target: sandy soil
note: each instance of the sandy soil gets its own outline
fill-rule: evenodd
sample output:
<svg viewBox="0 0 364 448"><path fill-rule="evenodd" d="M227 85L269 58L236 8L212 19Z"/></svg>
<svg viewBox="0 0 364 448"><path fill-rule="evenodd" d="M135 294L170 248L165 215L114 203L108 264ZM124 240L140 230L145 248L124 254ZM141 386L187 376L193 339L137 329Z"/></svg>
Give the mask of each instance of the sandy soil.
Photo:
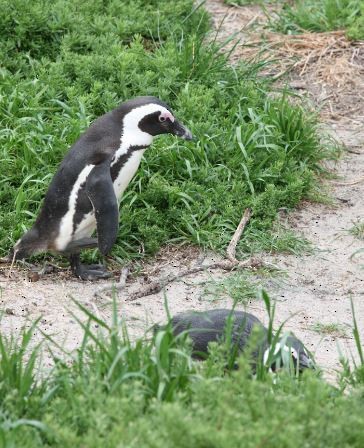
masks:
<svg viewBox="0 0 364 448"><path fill-rule="evenodd" d="M326 120L326 125L349 150L335 167L339 179L326 182L334 201L330 205L303 203L300 209L289 215L280 217L286 224L312 242L313 252L304 256L264 254L264 258L278 266L285 274L271 279L256 277L256 281L267 289L276 302L276 325L289 318L285 328L293 330L316 355L316 359L330 378L339 366L338 344L349 357L351 352L355 353L355 346L351 331L352 321L350 297L355 304L357 321L364 341L364 252L354 254L364 248L364 241L354 237L349 231L359 219L364 220L364 181L351 185L341 185L364 177L364 110L356 108L356 115L335 116L336 120ZM72 279L68 271L57 272L41 277L37 282L29 282L27 270L18 269L7 279L7 269L0 269L0 303L4 313L0 323L2 332L9 333L18 329L41 315L39 326L42 331L51 335L67 349L72 350L81 342L82 331L71 312L80 315L71 298L78 300L93 312L106 319L110 318L111 307L109 302L93 298L93 293L103 283L93 284ZM118 294L119 314L127 323L131 336L141 335L153 322L165 321L164 293L155 294L132 302L127 300L131 293L156 278L202 262L207 263L217 259L213 254L204 254L195 248L176 249L167 247L153 260L145 264L142 275L128 280L126 289ZM229 307L233 303L229 297L222 297L214 301L204 294L205 282L212 279L218 282L232 274L216 270L187 277L166 287L165 294L171 314L189 309L202 310L219 307ZM244 27L243 34L247 33L246 26L250 22L264 21L258 7L229 8L217 0L209 0L206 6L213 12L216 25L227 12L225 23L228 29L222 28L222 35ZM267 322L263 303L258 299L247 303L248 310ZM314 324L339 324L341 331L323 335L313 330ZM310 82L309 86L316 90L311 92L317 97L317 89L330 89L330 86L317 85ZM291 82L303 81L293 72ZM355 96L364 98L364 89L355 92ZM43 336L38 332L36 337L39 341Z"/></svg>

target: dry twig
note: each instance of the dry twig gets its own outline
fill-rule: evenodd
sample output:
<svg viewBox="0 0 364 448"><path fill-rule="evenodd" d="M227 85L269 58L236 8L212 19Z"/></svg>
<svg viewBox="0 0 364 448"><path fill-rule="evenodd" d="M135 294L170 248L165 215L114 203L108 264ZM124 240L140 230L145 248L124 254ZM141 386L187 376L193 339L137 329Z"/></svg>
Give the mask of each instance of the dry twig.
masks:
<svg viewBox="0 0 364 448"><path fill-rule="evenodd" d="M244 212L243 216L231 240L227 249L227 257L230 261L234 263L238 261L236 258L236 248L237 244L241 237L243 231L244 231L245 227L249 221L252 213L250 208L246 208Z"/></svg>
<svg viewBox="0 0 364 448"><path fill-rule="evenodd" d="M198 265L183 271L178 274L170 274L155 281L129 296L125 301L133 301L146 296L160 292L167 285L186 276L209 270L218 269L230 271L239 268L256 268L262 266L262 262L254 258L242 261L236 260L236 247L246 226L250 219L251 215L251 209L247 208L244 212L243 216L233 236L227 249L227 260L224 260L207 265ZM119 291L125 288L126 280L129 272L127 268L124 268L118 283L108 283L95 291L94 296L108 301L111 300L102 293L115 290Z"/></svg>
<svg viewBox="0 0 364 448"><path fill-rule="evenodd" d="M163 278L157 280L148 285L144 288L134 293L126 300L129 301L133 301L139 298L160 292L166 285L189 275L208 270L219 269L230 271L237 268L256 268L262 266L262 261L253 258L243 261L236 260L236 247L246 226L250 219L251 215L251 209L247 208L244 212L243 216L233 236L227 249L227 258L229 259L207 265L196 266L186 270L178 274L170 274Z"/></svg>
<svg viewBox="0 0 364 448"><path fill-rule="evenodd" d="M235 262L226 260L227 261L216 262L209 265L201 266L196 266L192 268L185 270L178 274L170 274L163 278L157 280L148 285L144 288L130 295L127 301L133 301L139 298L143 297L160 292L166 285L189 275L208 270L218 269L230 271L237 268L257 268L262 266L262 262L260 260L252 258L244 261L240 261L236 260Z"/></svg>
<svg viewBox="0 0 364 448"><path fill-rule="evenodd" d="M333 182L334 185L341 186L350 186L358 184L364 181L364 177L362 177L354 181L348 182Z"/></svg>

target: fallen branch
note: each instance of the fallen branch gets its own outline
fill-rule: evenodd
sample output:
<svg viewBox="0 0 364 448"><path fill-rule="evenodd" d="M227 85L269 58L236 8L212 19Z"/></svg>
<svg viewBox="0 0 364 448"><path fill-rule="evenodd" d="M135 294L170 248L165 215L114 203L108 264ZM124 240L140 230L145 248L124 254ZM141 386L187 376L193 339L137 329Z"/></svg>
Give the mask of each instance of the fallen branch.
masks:
<svg viewBox="0 0 364 448"><path fill-rule="evenodd" d="M230 271L234 269L256 268L260 267L264 264L259 259L250 258L244 261L240 261L236 259L236 247L246 226L250 219L252 213L250 208L245 209L245 210L241 220L227 248L227 260L224 260L207 265L198 265L185 270L178 274L170 274L157 280L152 282L129 296L125 301L133 301L143 297L158 293L164 289L169 284L184 277L204 271L218 269ZM107 301L111 300L102 293L115 290L118 291L125 289L126 280L128 275L128 269L124 268L118 283L109 283L96 290L94 294L95 297L99 297Z"/></svg>
<svg viewBox="0 0 364 448"><path fill-rule="evenodd" d="M155 281L138 291L134 293L126 300L129 301L133 301L139 298L160 292L166 285L189 275L208 270L219 269L230 271L237 268L256 268L262 266L262 262L253 258L243 261L236 260L236 247L246 226L250 219L251 215L251 208L246 208L241 220L227 248L227 256L228 260L213 263L213 264L203 266L196 266L186 270L178 274L170 274L165 277Z"/></svg>
<svg viewBox="0 0 364 448"><path fill-rule="evenodd" d="M245 210L241 220L228 246L227 251L227 258L232 262L239 262L236 258L236 247L246 226L250 219L252 212L250 208L245 209Z"/></svg>
<svg viewBox="0 0 364 448"><path fill-rule="evenodd" d="M346 152L353 153L351 154L361 155L361 151L357 151L351 148L347 148L349 149L346 149Z"/></svg>
<svg viewBox="0 0 364 448"><path fill-rule="evenodd" d="M257 268L262 266L262 261L254 259L249 259L244 261L232 261L228 260L214 263L209 265L201 266L196 266L192 268L185 270L178 274L170 274L163 278L156 280L140 290L130 295L131 296L125 300L127 301L133 301L139 298L158 293L163 290L165 286L173 282L189 275L208 270L219 269L231 271L231 270L239 268Z"/></svg>
<svg viewBox="0 0 364 448"><path fill-rule="evenodd" d="M11 276L14 264L15 264L15 260L17 252L17 250L14 250L14 251L13 255L11 259L9 259L9 261L11 260L11 264L8 272L7 279L9 280Z"/></svg>

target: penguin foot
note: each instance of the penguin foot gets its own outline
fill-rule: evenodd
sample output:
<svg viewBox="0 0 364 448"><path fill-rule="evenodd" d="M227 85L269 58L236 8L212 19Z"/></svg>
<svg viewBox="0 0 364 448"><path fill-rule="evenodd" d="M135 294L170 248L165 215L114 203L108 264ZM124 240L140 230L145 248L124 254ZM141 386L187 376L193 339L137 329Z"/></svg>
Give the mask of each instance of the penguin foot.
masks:
<svg viewBox="0 0 364 448"><path fill-rule="evenodd" d="M101 264L83 265L80 261L79 255L72 255L70 258L71 268L74 275L82 280L89 281L93 281L110 278L112 274L107 271L106 267Z"/></svg>
<svg viewBox="0 0 364 448"><path fill-rule="evenodd" d="M106 279L111 277L111 273L107 271L107 269L102 265L79 265L78 269L74 270L73 271L76 276L83 280L92 281L98 280L101 279Z"/></svg>

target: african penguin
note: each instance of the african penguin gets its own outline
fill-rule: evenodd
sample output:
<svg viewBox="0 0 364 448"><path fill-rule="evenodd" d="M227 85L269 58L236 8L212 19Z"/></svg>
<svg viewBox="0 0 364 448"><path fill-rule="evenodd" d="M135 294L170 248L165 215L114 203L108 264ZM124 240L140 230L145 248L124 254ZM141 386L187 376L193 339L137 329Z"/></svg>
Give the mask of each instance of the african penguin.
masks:
<svg viewBox="0 0 364 448"><path fill-rule="evenodd" d="M157 97L145 96L126 101L112 111L98 118L81 136L66 154L47 191L42 208L33 226L14 246L7 259L12 260L24 259L30 255L46 251L54 251L62 253L69 257L73 274L84 280L94 280L111 276L103 265L81 265L80 254L81 249L98 247L103 256L110 251L117 237L119 218L119 200L138 168L145 150L152 142L154 137L161 134L173 134L187 140L192 140L192 133L177 120L168 106ZM91 238L96 228L98 238Z"/></svg>
<svg viewBox="0 0 364 448"><path fill-rule="evenodd" d="M235 346L241 354L246 348L255 326L260 332L258 340L254 340L254 345L252 355L253 360L257 360L261 356L264 363L267 363L269 357L275 361L270 365L273 371L279 363L281 366L283 362L277 362L277 357L282 358L285 354L289 352L294 365L301 372L307 368L314 368L314 362L310 357L302 342L293 335L283 337L277 341L274 347L269 346L267 337L268 331L263 325L261 321L253 315L242 311L223 309L217 309L200 312L192 311L187 311L172 317L170 322L175 336L179 335L186 331L192 341L193 357L199 359L206 359L208 352L208 343L215 341L223 341L226 336L227 338L230 318L232 350ZM157 330L163 328L157 326Z"/></svg>

